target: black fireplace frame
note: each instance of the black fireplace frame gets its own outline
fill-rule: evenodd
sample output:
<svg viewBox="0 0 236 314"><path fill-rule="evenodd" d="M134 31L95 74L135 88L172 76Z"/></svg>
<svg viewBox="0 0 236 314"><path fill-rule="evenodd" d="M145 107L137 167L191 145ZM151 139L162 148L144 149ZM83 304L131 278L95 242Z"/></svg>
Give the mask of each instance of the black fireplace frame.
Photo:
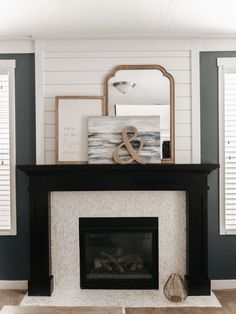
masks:
<svg viewBox="0 0 236 314"><path fill-rule="evenodd" d="M159 266L158 259L159 254L158 231L158 217L116 217L118 218L110 217L102 218L101 216L96 218L79 218L80 249L80 287L83 289L159 289ZM152 279L86 279L86 259L83 258L86 254L85 236L87 231L92 232L124 232L150 232L152 235L152 245L152 254L152 267L151 272L153 276Z"/></svg>
<svg viewBox="0 0 236 314"><path fill-rule="evenodd" d="M210 280L208 274L208 209L207 205L208 175L215 169L219 168L219 164L179 164L121 165L22 165L17 167L29 176L30 208L30 274L28 282L28 295L33 296L51 296L53 289L53 277L51 265L51 231L50 218L51 214L50 197L50 192L55 191L148 191L162 190L163 191L186 191L186 260L187 268L185 277L188 295L210 295L211 291Z"/></svg>

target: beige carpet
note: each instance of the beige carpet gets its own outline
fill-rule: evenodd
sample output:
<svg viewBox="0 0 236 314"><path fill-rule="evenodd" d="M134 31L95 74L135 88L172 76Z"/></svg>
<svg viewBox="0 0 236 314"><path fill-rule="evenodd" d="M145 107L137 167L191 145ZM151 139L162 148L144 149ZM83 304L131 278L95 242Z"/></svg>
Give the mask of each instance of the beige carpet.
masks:
<svg viewBox="0 0 236 314"><path fill-rule="evenodd" d="M215 293L222 305L222 308L196 308L192 307L188 308L130 308L126 309L126 314L236 314L236 290L222 290L220 291L215 291ZM113 308L105 307L107 308L97 307L33 307L11 306L5 306L3 310L0 313L1 314L68 314L123 314L121 308ZM6 290L2 290L0 293L0 306L11 304L19 304L23 296L23 292L19 291Z"/></svg>
<svg viewBox="0 0 236 314"><path fill-rule="evenodd" d="M0 311L4 305L19 305L24 297L26 292L21 290L0 290Z"/></svg>
<svg viewBox="0 0 236 314"><path fill-rule="evenodd" d="M126 309L126 314L236 314L236 290L219 290L214 292L216 295L222 306L222 308L197 308L193 307L185 308L130 308Z"/></svg>

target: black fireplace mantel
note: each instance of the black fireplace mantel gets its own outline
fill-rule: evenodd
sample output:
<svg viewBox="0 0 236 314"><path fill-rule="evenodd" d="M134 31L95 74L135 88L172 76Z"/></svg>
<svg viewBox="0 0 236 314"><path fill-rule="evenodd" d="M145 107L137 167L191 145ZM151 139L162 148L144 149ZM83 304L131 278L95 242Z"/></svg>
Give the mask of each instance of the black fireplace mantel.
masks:
<svg viewBox="0 0 236 314"><path fill-rule="evenodd" d="M50 296L53 290L53 277L51 269L50 216L50 191L109 191L124 190L122 191L141 190L186 191L186 224L187 230L186 234L187 240L186 260L187 264L186 282L188 291L188 295L210 295L210 281L208 277L208 233L207 206L208 174L215 169L219 168L219 164L163 164L141 165L85 165L19 165L18 168L26 173L29 177L30 207L30 251L31 265L30 278L28 284L28 295L32 295Z"/></svg>

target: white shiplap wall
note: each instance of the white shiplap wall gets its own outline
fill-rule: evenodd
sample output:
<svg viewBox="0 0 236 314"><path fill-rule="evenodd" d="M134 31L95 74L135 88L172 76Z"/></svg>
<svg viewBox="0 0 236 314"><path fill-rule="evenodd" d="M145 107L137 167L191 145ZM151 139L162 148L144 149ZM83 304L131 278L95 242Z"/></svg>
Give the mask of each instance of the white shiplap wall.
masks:
<svg viewBox="0 0 236 314"><path fill-rule="evenodd" d="M104 76L115 66L123 64L159 64L165 67L173 76L175 80L175 105L176 163L190 163L193 161L192 156L192 106L191 92L192 88L191 83L191 50L178 43L178 47L174 44L165 43L160 45L160 42L153 40L140 41L136 40L131 41L125 40L86 40L68 41L46 41L38 45L40 47L36 53L36 59L42 57L37 63L42 65L37 69L36 63L36 81L41 77L41 94L39 90L38 102L40 99L40 93L44 104L44 162L48 164L55 163L55 96L64 95L102 95L102 85Z"/></svg>

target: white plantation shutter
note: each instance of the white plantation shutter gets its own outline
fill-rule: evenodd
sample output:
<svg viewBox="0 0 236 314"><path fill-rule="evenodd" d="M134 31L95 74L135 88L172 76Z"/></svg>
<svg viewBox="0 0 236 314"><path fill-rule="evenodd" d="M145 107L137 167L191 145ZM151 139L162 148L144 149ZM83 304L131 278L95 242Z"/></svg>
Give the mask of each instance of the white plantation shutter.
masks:
<svg viewBox="0 0 236 314"><path fill-rule="evenodd" d="M16 233L16 221L15 198L15 111L14 82L14 76L15 60L0 60L0 235L10 235Z"/></svg>
<svg viewBox="0 0 236 314"><path fill-rule="evenodd" d="M9 79L8 75L0 75L0 230L9 230L11 227L11 206L10 202L11 198L10 183L11 180L10 175L10 141L9 108Z"/></svg>
<svg viewBox="0 0 236 314"><path fill-rule="evenodd" d="M236 72L229 73L225 72L224 75L224 134L225 150L224 154L225 164L225 179L224 177L225 185L225 225L226 231L236 231Z"/></svg>

